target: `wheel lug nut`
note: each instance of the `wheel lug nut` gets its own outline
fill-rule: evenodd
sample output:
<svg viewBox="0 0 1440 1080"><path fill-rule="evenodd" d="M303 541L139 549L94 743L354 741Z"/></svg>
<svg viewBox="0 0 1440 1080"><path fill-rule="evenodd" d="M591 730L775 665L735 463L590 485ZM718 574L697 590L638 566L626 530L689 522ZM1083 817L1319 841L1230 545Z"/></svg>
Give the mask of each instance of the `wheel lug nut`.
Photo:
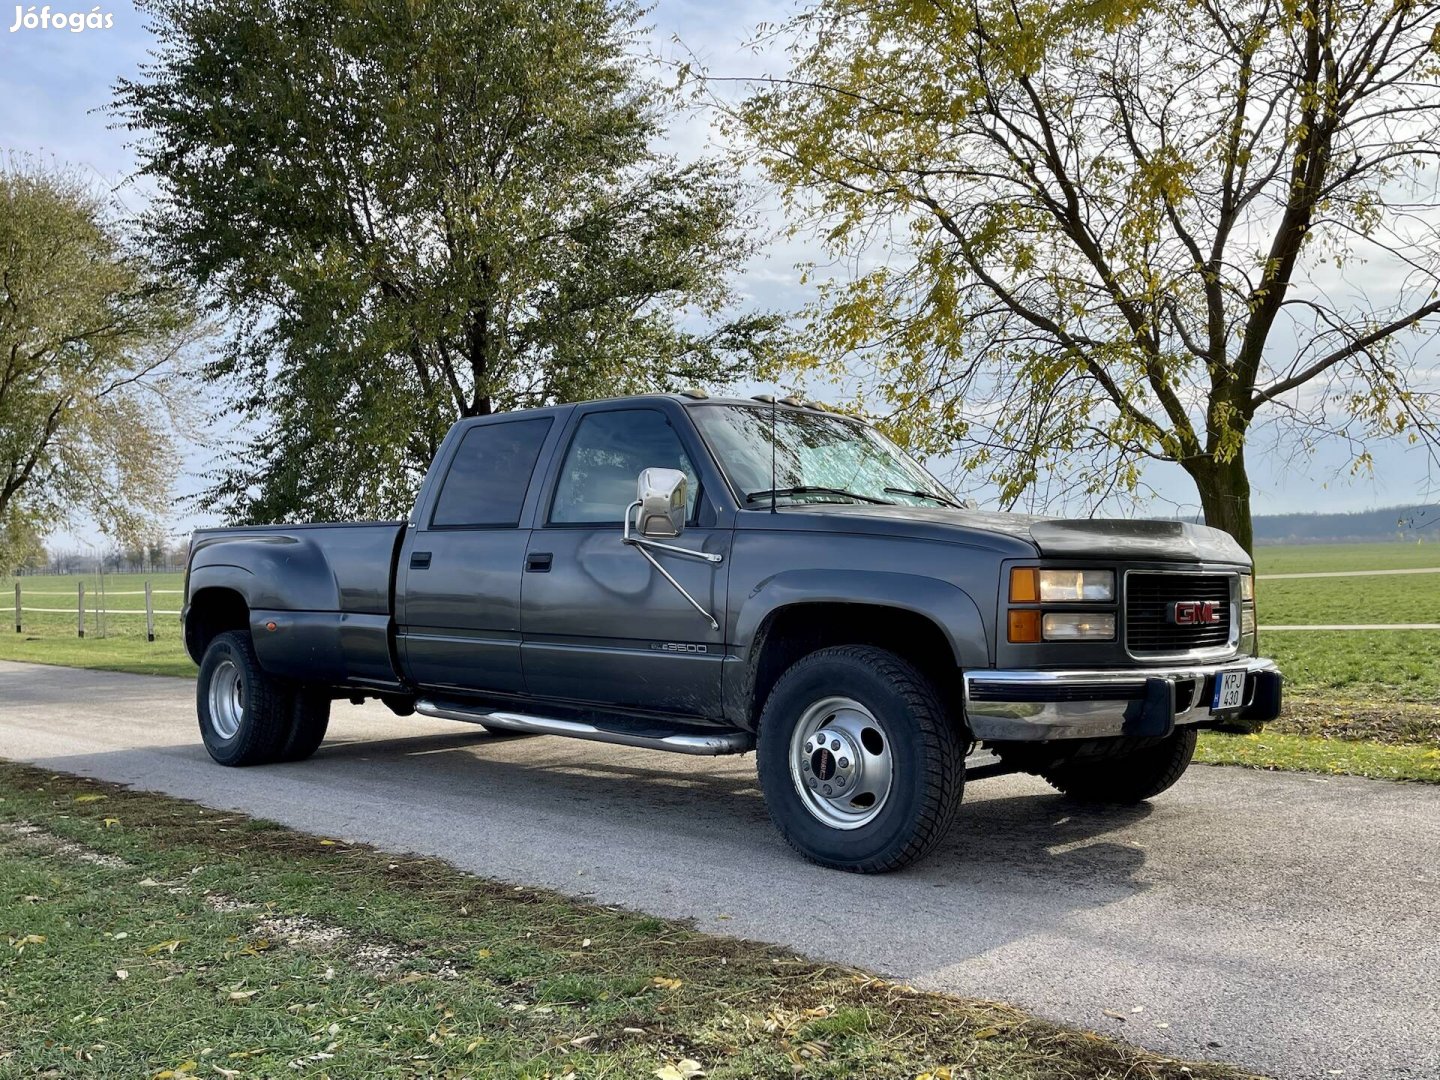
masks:
<svg viewBox="0 0 1440 1080"><path fill-rule="evenodd" d="M813 788L818 786L818 780L812 776L809 780L809 785Z"/></svg>
<svg viewBox="0 0 1440 1080"><path fill-rule="evenodd" d="M831 741L831 747L832 751L838 751L840 748L840 743L838 739Z"/></svg>
<svg viewBox="0 0 1440 1080"><path fill-rule="evenodd" d="M826 784L823 788L823 792L825 795L829 795L832 793L832 789L830 785Z"/></svg>
<svg viewBox="0 0 1440 1080"><path fill-rule="evenodd" d="M847 769L849 766L849 762L848 758L842 757L838 761L839 768L843 769Z"/></svg>

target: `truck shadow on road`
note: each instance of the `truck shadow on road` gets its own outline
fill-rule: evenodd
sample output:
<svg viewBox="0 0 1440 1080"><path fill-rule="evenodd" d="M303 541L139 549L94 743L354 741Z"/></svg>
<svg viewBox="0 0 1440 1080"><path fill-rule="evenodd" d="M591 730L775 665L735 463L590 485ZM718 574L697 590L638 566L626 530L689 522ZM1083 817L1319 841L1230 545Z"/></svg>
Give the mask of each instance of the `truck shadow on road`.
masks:
<svg viewBox="0 0 1440 1080"><path fill-rule="evenodd" d="M313 761L294 768L384 767L389 783L412 783L464 799L468 812L490 817L496 805L568 808L583 830L645 835L644 846L691 852L722 844L737 859L762 858L827 876L833 873L797 862L772 828L758 785L753 755L730 758L691 758L564 740L465 732L379 741L327 742ZM1151 815L1153 806L1087 807L1054 793L1042 781L1022 776L971 784L949 836L929 858L897 876L917 882L1033 892L1082 888L1095 900L1118 899L1145 887L1135 877L1145 858L1144 850L1124 834Z"/></svg>

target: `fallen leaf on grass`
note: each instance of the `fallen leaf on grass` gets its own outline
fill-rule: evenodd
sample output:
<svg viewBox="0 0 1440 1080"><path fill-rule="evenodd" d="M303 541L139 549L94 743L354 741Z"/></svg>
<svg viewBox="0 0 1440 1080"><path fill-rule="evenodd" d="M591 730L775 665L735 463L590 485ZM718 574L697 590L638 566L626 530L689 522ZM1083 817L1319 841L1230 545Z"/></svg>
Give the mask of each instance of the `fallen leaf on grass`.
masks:
<svg viewBox="0 0 1440 1080"><path fill-rule="evenodd" d="M680 989L683 984L683 980L658 976L651 980L653 986L673 991Z"/></svg>
<svg viewBox="0 0 1440 1080"><path fill-rule="evenodd" d="M167 951L173 955L177 948L183 943L182 939L170 939L148 947L143 951L147 955L153 955L162 951Z"/></svg>
<svg viewBox="0 0 1440 1080"><path fill-rule="evenodd" d="M1000 1034L1000 1029L992 1026L980 1030L974 1033L973 1038L977 1040L985 1040L993 1038Z"/></svg>
<svg viewBox="0 0 1440 1080"><path fill-rule="evenodd" d="M154 1074L154 1080L178 1080L178 1078L192 1076L197 1066L197 1061L189 1060L171 1069L162 1070Z"/></svg>
<svg viewBox="0 0 1440 1080"><path fill-rule="evenodd" d="M116 818L107 817L103 819L104 828L108 829L113 826L120 824L120 819Z"/></svg>
<svg viewBox="0 0 1440 1080"><path fill-rule="evenodd" d="M115 973L116 980L123 981L129 978L129 972L125 969L117 969Z"/></svg>
<svg viewBox="0 0 1440 1080"><path fill-rule="evenodd" d="M592 1034L583 1036L570 1040L570 1045L582 1048L595 1039L596 1035Z"/></svg>
<svg viewBox="0 0 1440 1080"><path fill-rule="evenodd" d="M86 794L76 796L74 800L77 803L91 803L103 800L108 799L108 796L104 794Z"/></svg>
<svg viewBox="0 0 1440 1080"><path fill-rule="evenodd" d="M13 937L10 941L11 945L19 951L22 951L27 945L36 944L43 944L47 940L45 935L35 934L28 934L17 939Z"/></svg>
<svg viewBox="0 0 1440 1080"><path fill-rule="evenodd" d="M697 1060L685 1058L672 1065L668 1064L656 1070L653 1075L661 1080L688 1080L705 1075L704 1071Z"/></svg>
<svg viewBox="0 0 1440 1080"><path fill-rule="evenodd" d="M228 998L232 1001L248 1001L259 993L258 988L257 990L241 991L233 991L229 993Z"/></svg>
<svg viewBox="0 0 1440 1080"><path fill-rule="evenodd" d="M935 1070L918 1074L915 1080L952 1080L952 1071L948 1066L939 1068Z"/></svg>

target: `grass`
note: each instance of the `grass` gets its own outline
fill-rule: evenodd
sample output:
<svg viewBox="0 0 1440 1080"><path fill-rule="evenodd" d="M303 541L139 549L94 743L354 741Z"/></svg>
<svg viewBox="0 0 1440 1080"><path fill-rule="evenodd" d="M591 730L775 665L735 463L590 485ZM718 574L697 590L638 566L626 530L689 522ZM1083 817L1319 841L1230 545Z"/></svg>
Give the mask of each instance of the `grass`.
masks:
<svg viewBox="0 0 1440 1080"><path fill-rule="evenodd" d="M1224 1065L1177 1062L1095 1034L1053 1026L1005 1006L916 991L855 970L819 964L772 947L704 935L679 924L477 879L434 860L391 855L163 797L0 762L0 1076L98 1077L260 1076L563 1078L689 1077L736 1078L973 1076L1001 1080L1232 1080L1241 1074Z"/></svg>
<svg viewBox="0 0 1440 1080"><path fill-rule="evenodd" d="M1309 624L1419 623L1440 624L1440 573L1420 575L1260 581L1256 590L1262 631L1266 625Z"/></svg>
<svg viewBox="0 0 1440 1080"><path fill-rule="evenodd" d="M1256 550L1256 570L1260 575L1270 574L1344 571L1362 569L1392 569L1440 567L1440 533L1428 542L1263 546Z"/></svg>
<svg viewBox="0 0 1440 1080"><path fill-rule="evenodd" d="M1440 748L1430 746L1362 741L1289 734L1268 728L1258 735L1239 736L1204 733L1201 737L1194 760L1207 764L1236 765L1268 770L1293 771L1383 779L1440 783Z"/></svg>
<svg viewBox="0 0 1440 1080"><path fill-rule="evenodd" d="M1440 700L1440 631L1262 631L1260 637L1262 654L1275 658L1286 677L1288 690L1307 696L1339 694L1349 698L1394 702Z"/></svg>

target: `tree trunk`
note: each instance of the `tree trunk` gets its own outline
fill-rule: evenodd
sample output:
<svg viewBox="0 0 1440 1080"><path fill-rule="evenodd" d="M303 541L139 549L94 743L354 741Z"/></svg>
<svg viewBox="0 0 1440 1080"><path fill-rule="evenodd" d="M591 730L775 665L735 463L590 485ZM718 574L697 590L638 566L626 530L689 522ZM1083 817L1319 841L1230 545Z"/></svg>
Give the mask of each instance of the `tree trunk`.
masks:
<svg viewBox="0 0 1440 1080"><path fill-rule="evenodd" d="M1206 524L1226 531L1253 557L1254 538L1249 484L1242 448L1229 462L1221 462L1211 458L1204 458L1193 467L1186 467L1197 486Z"/></svg>

